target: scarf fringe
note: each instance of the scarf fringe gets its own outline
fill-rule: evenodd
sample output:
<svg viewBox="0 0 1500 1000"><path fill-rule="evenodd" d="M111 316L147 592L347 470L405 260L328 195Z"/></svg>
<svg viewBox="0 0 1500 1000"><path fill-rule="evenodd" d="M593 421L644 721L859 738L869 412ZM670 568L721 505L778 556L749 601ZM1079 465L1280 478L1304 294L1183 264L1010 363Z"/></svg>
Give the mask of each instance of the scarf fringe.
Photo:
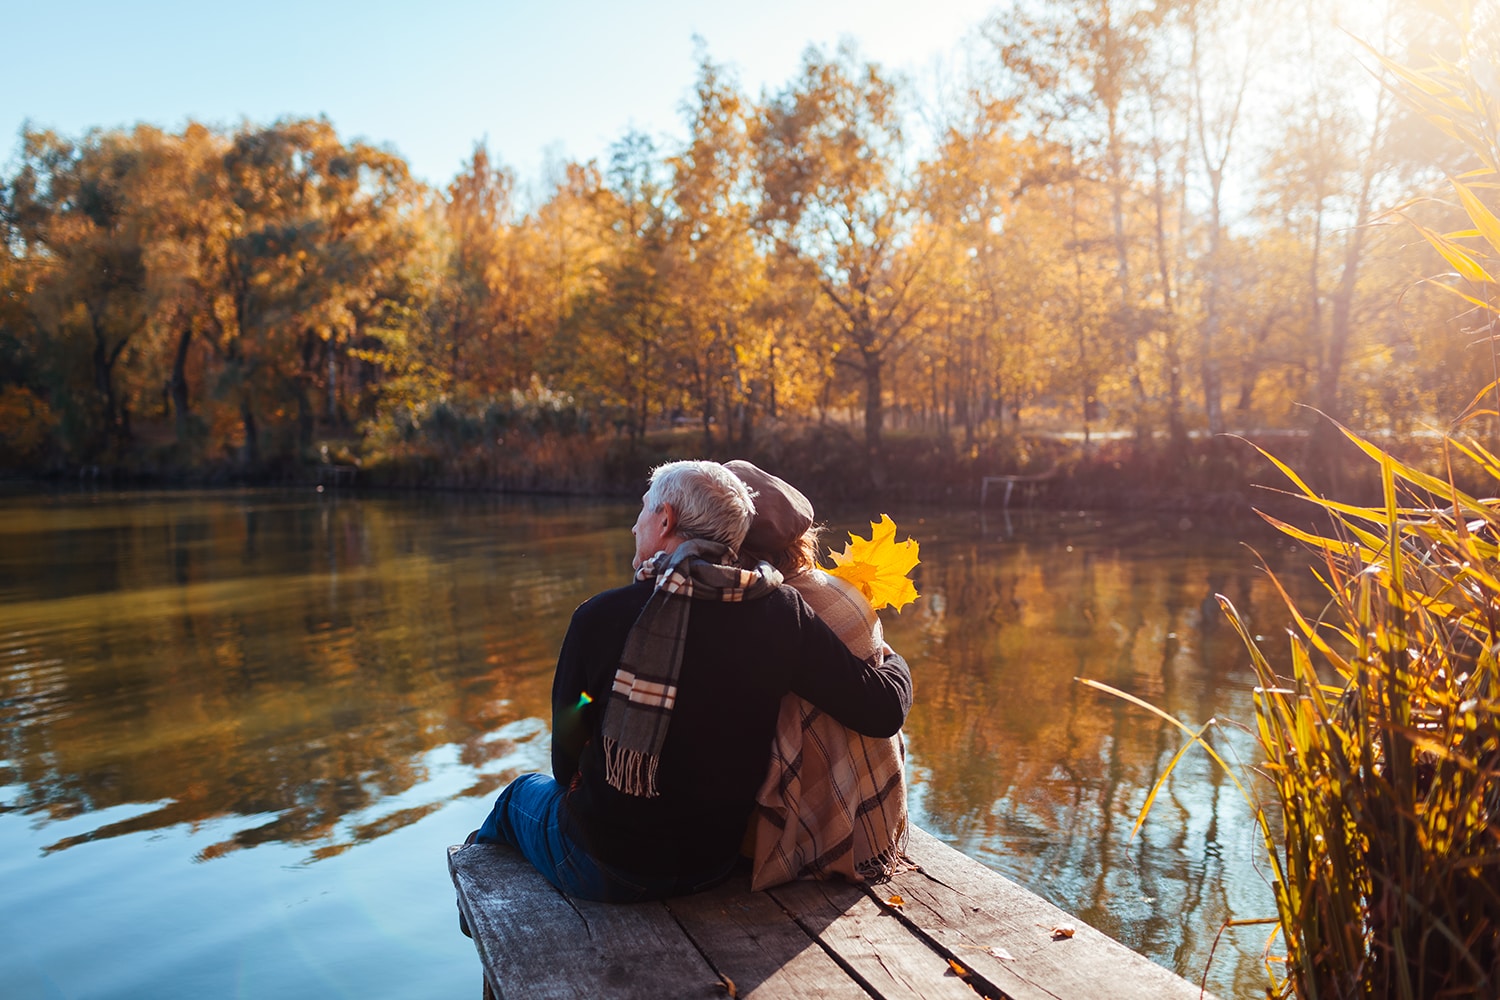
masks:
<svg viewBox="0 0 1500 1000"><path fill-rule="evenodd" d="M646 798L659 797L660 793L657 784L659 756L621 747L616 740L606 737L603 741L606 780L613 787L629 795Z"/></svg>
<svg viewBox="0 0 1500 1000"><path fill-rule="evenodd" d="M884 881L901 872L913 870L917 867L906 854L909 841L909 826L903 821L893 843L879 854L856 863L855 870L860 879L876 883Z"/></svg>

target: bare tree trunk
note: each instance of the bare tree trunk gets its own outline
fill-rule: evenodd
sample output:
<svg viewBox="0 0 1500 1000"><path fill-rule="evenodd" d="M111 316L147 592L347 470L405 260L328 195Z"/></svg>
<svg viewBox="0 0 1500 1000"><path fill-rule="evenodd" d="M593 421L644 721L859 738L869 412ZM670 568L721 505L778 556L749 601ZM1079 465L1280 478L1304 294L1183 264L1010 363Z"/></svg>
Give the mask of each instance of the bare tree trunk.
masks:
<svg viewBox="0 0 1500 1000"><path fill-rule="evenodd" d="M879 452L882 442L883 416L882 387L882 359L879 354L866 351L862 355L862 363L865 380L865 444L872 455Z"/></svg>
<svg viewBox="0 0 1500 1000"><path fill-rule="evenodd" d="M240 410L244 434L244 443L242 447L242 465L251 468L258 466L260 458L256 418L247 390L241 389Z"/></svg>
<svg viewBox="0 0 1500 1000"><path fill-rule="evenodd" d="M169 384L169 391L174 413L175 431L177 443L182 446L187 444L189 433L189 403L188 388L185 375L185 367L192 336L191 326L185 326L178 337Z"/></svg>
<svg viewBox="0 0 1500 1000"><path fill-rule="evenodd" d="M1211 202L1208 262L1208 273L1204 294L1204 316L1200 328L1200 371L1206 418L1210 435L1216 436L1224 432L1222 402L1222 382L1218 359L1216 355L1222 319L1219 307L1221 272L1220 250L1222 241L1221 202L1221 176L1216 172L1211 172Z"/></svg>
<svg viewBox="0 0 1500 1000"><path fill-rule="evenodd" d="M326 401L327 409L326 418L330 428L337 424L338 411L337 402L337 387L338 383L337 360L334 341L331 336L327 343L327 397Z"/></svg>

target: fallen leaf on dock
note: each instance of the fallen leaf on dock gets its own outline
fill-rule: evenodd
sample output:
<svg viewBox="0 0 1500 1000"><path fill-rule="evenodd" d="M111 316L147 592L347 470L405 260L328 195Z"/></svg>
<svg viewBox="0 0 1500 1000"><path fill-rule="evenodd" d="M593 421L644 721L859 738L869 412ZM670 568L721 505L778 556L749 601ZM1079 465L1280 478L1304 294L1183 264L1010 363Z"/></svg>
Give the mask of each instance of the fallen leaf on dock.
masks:
<svg viewBox="0 0 1500 1000"><path fill-rule="evenodd" d="M904 899L898 894L894 894L886 900L888 905L898 908L904 906Z"/></svg>
<svg viewBox="0 0 1500 1000"><path fill-rule="evenodd" d="M949 965L955 974L960 977L966 977L969 973L962 965L953 959L947 959Z"/></svg>
<svg viewBox="0 0 1500 1000"><path fill-rule="evenodd" d="M995 946L988 949L988 953L994 957L1003 961L1016 961L1015 957L1002 947Z"/></svg>
<svg viewBox="0 0 1500 1000"><path fill-rule="evenodd" d="M1069 939L1073 937L1076 931L1075 926L1068 924L1061 924L1052 928L1051 934L1054 940L1060 940Z"/></svg>

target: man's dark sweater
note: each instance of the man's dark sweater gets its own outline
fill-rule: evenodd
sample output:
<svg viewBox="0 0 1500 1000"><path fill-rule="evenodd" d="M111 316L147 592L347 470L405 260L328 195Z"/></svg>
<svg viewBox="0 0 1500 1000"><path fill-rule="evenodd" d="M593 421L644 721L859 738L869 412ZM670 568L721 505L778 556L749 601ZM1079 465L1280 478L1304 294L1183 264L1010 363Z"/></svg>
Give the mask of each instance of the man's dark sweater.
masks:
<svg viewBox="0 0 1500 1000"><path fill-rule="evenodd" d="M770 747L782 695L794 691L848 726L869 736L888 737L900 729L912 701L911 678L905 661L893 655L872 666L859 661L813 613L795 590L783 586L765 598L738 603L693 600L675 706L659 761L659 797L648 799L625 795L605 782L600 724L627 635L652 591L652 580L599 594L577 608L562 646L553 691L553 773L567 791L563 811L564 828L601 862L647 876L710 876L725 870L739 853L755 797L768 767Z"/></svg>

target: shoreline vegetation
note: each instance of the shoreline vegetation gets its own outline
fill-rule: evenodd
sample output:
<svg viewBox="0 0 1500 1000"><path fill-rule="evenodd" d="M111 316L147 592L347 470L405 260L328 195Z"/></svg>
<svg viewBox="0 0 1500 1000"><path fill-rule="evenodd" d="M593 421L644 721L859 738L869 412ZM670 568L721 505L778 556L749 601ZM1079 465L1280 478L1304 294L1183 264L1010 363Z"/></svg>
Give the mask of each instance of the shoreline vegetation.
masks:
<svg viewBox="0 0 1500 1000"><path fill-rule="evenodd" d="M314 459L269 463L251 471L230 462L207 468L184 468L144 459L117 466L68 466L0 475L0 480L51 488L77 485L122 487L335 486L362 489L431 490L634 499L642 492L651 467L681 458L748 459L795 482L822 504L844 504L877 496L885 503L922 504L948 508L1098 510L1200 514L1239 518L1263 512L1304 525L1318 509L1293 491L1274 459L1298 466L1313 493L1369 503L1381 497L1381 479L1352 444L1334 452L1308 434L1276 433L1192 440L1177 450L1164 441L1139 442L1123 436L1088 443L1057 437L1022 437L964 449L948 435L888 433L873 461L852 429L835 425L758 438L749 445L705 441L697 432L662 431L634 441L553 431L509 435L492 441L484 429L444 415L373 460L357 458L350 443L332 443ZM1420 467L1429 443L1384 441L1392 453ZM984 488L984 478L1016 477L1007 502L1002 480ZM1460 475L1459 488L1480 485ZM1318 465L1301 460L1317 454Z"/></svg>

